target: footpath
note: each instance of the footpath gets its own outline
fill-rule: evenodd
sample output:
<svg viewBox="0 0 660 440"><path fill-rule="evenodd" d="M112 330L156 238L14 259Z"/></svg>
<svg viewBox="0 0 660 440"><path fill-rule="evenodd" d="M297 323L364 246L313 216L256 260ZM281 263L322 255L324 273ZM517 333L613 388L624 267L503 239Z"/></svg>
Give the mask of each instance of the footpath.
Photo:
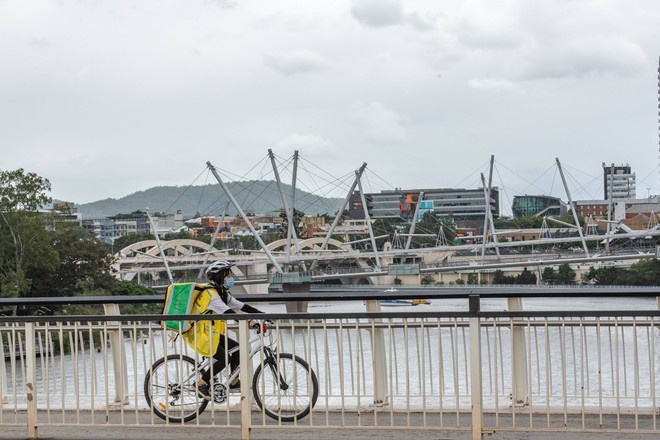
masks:
<svg viewBox="0 0 660 440"><path fill-rule="evenodd" d="M237 440L241 439L241 432L238 428L191 426L174 426L168 425L144 427L131 427L72 425L68 426L46 426L38 428L37 438L45 440L175 440L208 439ZM341 440L347 439L390 440L412 439L417 440L472 440L471 432L430 429L421 429L345 428L313 428L261 427L252 429L249 439L256 440ZM499 432L483 435L485 440L650 440L658 440L658 434L611 432L580 433L561 431L532 431L528 432ZM0 425L0 440L19 440L28 438L26 427L6 426Z"/></svg>

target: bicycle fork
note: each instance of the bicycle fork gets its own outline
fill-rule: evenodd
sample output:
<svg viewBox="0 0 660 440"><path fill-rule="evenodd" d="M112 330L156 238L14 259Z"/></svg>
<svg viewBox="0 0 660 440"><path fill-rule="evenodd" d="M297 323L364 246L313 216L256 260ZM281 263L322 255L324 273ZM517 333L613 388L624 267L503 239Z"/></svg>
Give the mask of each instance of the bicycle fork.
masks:
<svg viewBox="0 0 660 440"><path fill-rule="evenodd" d="M288 390L289 386L282 375L281 371L279 371L277 363L277 353L269 347L264 347L265 359L264 361L271 370L273 374L273 376L278 378L279 384L279 388L284 391Z"/></svg>

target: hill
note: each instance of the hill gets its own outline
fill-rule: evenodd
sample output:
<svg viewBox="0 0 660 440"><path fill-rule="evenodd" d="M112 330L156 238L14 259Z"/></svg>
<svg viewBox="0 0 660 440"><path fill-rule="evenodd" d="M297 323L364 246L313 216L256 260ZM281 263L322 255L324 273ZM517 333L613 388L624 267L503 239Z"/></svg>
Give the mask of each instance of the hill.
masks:
<svg viewBox="0 0 660 440"><path fill-rule="evenodd" d="M229 199L219 184L183 187L179 186L161 186L134 193L118 199L110 198L76 206L84 219L104 218L122 213L129 213L139 210L143 211L148 208L150 212L165 212L174 213L180 210L186 219L202 215L221 215ZM279 211L281 207L280 195L275 181L244 181L242 182L231 182L227 184L231 193L245 212L260 214L271 214ZM309 215L322 214L335 215L342 202L341 198L327 198L296 190L296 209ZM291 185L281 184L288 203L292 189ZM238 215L237 211L230 202L227 208L228 215Z"/></svg>

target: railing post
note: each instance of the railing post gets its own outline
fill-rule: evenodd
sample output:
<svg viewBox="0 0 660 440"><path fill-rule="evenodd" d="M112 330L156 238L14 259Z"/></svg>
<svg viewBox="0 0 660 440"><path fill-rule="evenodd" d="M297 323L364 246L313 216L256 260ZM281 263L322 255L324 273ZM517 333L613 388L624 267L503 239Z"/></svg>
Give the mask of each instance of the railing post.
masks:
<svg viewBox="0 0 660 440"><path fill-rule="evenodd" d="M373 372L374 394L374 406L382 406L388 404L387 373L385 344L383 330L378 328L374 328L372 336L372 354ZM366 300L366 308L368 312L381 312L379 300ZM376 322L381 321L378 318Z"/></svg>
<svg viewBox="0 0 660 440"><path fill-rule="evenodd" d="M470 350L470 371L471 393L472 427L472 440L481 440L483 436L482 377L481 342L481 330L479 314L480 308L480 302L479 295L475 294L469 294L469 309L471 316L469 320Z"/></svg>
<svg viewBox="0 0 660 440"><path fill-rule="evenodd" d="M113 361L113 366L115 389L115 398L114 403L121 405L129 403L127 378L128 374L127 365L122 333L120 329L121 322L117 321L118 329L109 331L109 335ZM104 304L104 311L107 316L114 315L120 315L119 304Z"/></svg>
<svg viewBox="0 0 660 440"><path fill-rule="evenodd" d="M5 361L5 356L3 352L3 356L0 359L0 404L5 404L8 402L7 395L7 373ZM3 348L4 353L4 341L0 332L0 344Z"/></svg>
<svg viewBox="0 0 660 440"><path fill-rule="evenodd" d="M250 337L248 324L248 320L239 320L238 339L240 347L239 354L240 369L239 376L241 387L241 403L240 407L241 415L241 440L250 440L251 418L250 399L249 395L251 382L250 368L248 366L250 363L250 348L249 343Z"/></svg>
<svg viewBox="0 0 660 440"><path fill-rule="evenodd" d="M37 417L36 364L36 349L35 324L29 321L25 326L26 374L26 380L25 384L27 395L27 419L28 439L37 439Z"/></svg>
<svg viewBox="0 0 660 440"><path fill-rule="evenodd" d="M524 327L516 325L517 319L512 318L511 342L512 362L512 402L514 406L521 406L527 404L529 395L528 390L527 376L526 349ZM509 311L519 311L523 309L522 304L522 299L518 297L509 297L507 300Z"/></svg>

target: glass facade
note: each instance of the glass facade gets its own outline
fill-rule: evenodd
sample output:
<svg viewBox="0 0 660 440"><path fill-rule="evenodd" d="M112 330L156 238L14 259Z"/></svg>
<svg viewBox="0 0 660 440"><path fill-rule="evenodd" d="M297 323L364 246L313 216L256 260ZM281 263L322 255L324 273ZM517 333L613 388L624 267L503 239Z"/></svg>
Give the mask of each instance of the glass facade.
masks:
<svg viewBox="0 0 660 440"><path fill-rule="evenodd" d="M558 215L566 214L566 205L558 198L546 196L514 196L512 207L512 211L514 218L529 216Z"/></svg>

